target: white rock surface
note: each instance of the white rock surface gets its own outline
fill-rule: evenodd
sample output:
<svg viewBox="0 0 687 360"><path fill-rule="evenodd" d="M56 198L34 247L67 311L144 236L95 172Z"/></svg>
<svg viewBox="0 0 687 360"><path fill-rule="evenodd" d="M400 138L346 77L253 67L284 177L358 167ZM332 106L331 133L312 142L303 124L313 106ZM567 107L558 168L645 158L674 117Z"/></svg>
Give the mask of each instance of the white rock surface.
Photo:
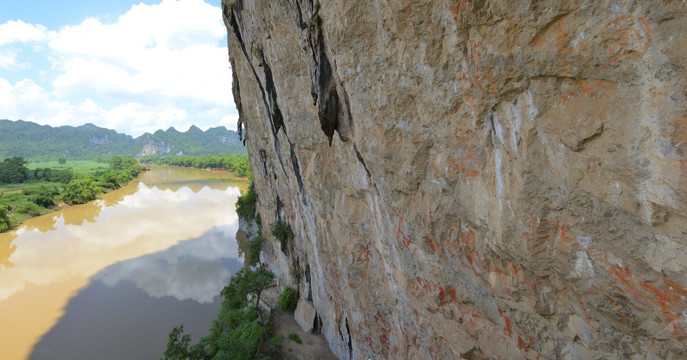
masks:
<svg viewBox="0 0 687 360"><path fill-rule="evenodd" d="M317 313L316 309L305 299L301 297L298 302L297 307L294 313L294 318L298 324L305 333L311 333L314 328L314 324Z"/></svg>

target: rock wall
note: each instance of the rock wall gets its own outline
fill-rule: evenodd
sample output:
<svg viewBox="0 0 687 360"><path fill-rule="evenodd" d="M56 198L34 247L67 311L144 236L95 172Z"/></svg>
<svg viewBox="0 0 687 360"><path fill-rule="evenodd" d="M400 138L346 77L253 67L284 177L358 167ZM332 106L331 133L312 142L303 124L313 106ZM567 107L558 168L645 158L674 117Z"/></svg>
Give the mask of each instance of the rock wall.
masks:
<svg viewBox="0 0 687 360"><path fill-rule="evenodd" d="M164 141L157 141L153 140L149 135L144 141L143 145L142 143L141 149L136 155L137 158L141 158L142 156L153 155L165 155L171 152L176 145L172 143L167 143ZM183 154L178 155L184 155Z"/></svg>
<svg viewBox="0 0 687 360"><path fill-rule="evenodd" d="M340 359L430 358L673 359L687 358L687 4L683 1L497 0L381 1L223 0L235 97L252 166L261 218L266 226L280 218L290 225L295 235L284 243L267 241L264 257L284 283L294 283L318 311L317 324ZM263 225L263 235L272 240L268 227Z"/></svg>

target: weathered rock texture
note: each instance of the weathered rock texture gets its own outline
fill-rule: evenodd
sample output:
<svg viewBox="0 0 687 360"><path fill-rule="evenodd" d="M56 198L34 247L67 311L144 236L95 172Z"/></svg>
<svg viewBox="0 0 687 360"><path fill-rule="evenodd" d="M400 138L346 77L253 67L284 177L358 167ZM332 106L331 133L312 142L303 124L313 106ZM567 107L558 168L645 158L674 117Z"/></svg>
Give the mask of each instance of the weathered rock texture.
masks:
<svg viewBox="0 0 687 360"><path fill-rule="evenodd" d="M234 76L233 87L253 170L263 225L283 218L296 234L284 244L269 240L264 256L283 281L298 283L302 294L311 299L319 315L315 320L340 358L550 358L554 359L621 358L677 359L687 357L687 4L683 1L488 1L379 1L223 0L223 11L229 34L229 50ZM262 235L271 238L266 225Z"/></svg>

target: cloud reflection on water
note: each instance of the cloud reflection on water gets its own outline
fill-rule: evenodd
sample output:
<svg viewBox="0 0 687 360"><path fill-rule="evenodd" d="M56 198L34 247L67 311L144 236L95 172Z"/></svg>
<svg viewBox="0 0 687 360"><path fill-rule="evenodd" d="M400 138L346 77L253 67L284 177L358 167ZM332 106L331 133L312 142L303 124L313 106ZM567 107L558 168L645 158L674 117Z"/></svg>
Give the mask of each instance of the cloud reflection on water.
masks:
<svg viewBox="0 0 687 360"><path fill-rule="evenodd" d="M34 228L22 227L16 231L17 238L13 242L16 248L8 260L16 265L10 269L1 269L0 277L0 301L20 290L28 283L42 285L66 279L83 273L87 278L109 264L138 255L163 250L182 240L196 237L218 224L236 223L237 218L233 211L217 211L232 205L238 195L237 188L229 188L223 191L203 188L195 194L188 188L181 188L175 192L159 190L155 187L149 188L140 183L138 192L125 198L113 207L103 207L100 201L64 209L54 220L54 231L41 232Z"/></svg>
<svg viewBox="0 0 687 360"><path fill-rule="evenodd" d="M171 296L181 301L190 299L200 303L211 303L232 275L241 264L235 260L231 270L223 260L228 258L239 259L237 243L233 235L237 230L237 224L214 228L201 236L195 239L185 241L167 250L118 263L110 266L95 276L93 280L100 281L112 288L123 281L130 281L150 296L156 298Z"/></svg>

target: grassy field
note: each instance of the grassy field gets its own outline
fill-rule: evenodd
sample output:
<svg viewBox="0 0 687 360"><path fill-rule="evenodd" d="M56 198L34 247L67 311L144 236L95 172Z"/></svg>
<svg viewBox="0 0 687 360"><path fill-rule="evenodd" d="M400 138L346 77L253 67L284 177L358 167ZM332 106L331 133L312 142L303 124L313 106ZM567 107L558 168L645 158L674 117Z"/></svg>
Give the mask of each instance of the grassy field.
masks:
<svg viewBox="0 0 687 360"><path fill-rule="evenodd" d="M40 185L47 186L51 185L58 186L63 186L64 184L56 182L52 182L41 180L30 180L24 183L14 184L0 184L0 191L2 191L9 194L9 193L18 192L23 189L29 187L42 186Z"/></svg>
<svg viewBox="0 0 687 360"><path fill-rule="evenodd" d="M67 161L65 165L60 165L57 161L43 162L32 162L25 165L31 171L36 169L49 168L55 171L65 170L71 168L75 174L94 174L98 172L109 170L109 164L93 161L80 161ZM27 187L30 187L42 185L49 185L62 186L62 184L43 181L30 180L26 182L18 184L0 184L0 191L6 192L8 194L16 192Z"/></svg>
<svg viewBox="0 0 687 360"><path fill-rule="evenodd" d="M64 170L70 168L77 174L91 174L109 169L109 164L93 161L67 161L67 163L61 166L57 161L43 162L31 162L26 165L27 168L32 171L38 168L50 168L56 170Z"/></svg>

